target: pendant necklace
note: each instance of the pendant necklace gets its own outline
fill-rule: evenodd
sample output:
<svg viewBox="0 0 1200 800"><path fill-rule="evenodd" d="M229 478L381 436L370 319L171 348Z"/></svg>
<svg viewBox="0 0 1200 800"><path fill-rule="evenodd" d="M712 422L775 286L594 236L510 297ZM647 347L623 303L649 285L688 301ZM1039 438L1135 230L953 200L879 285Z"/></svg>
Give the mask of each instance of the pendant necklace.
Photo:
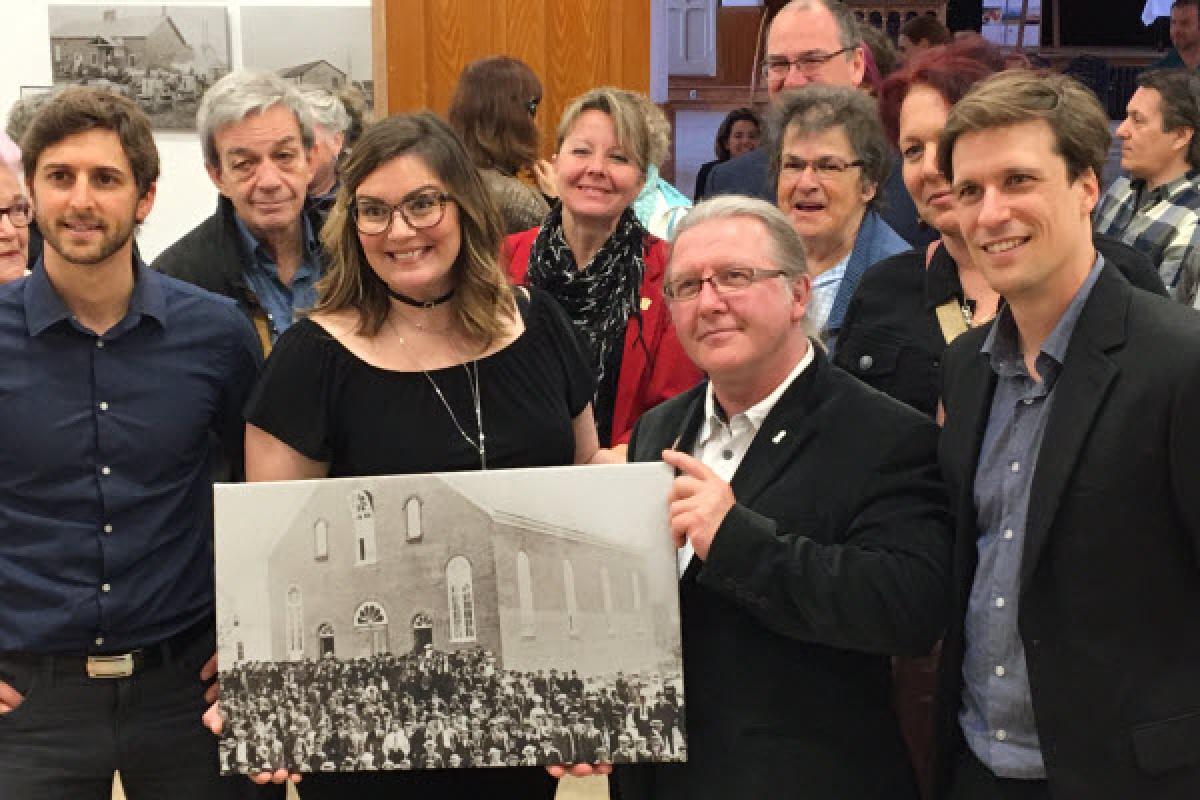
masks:
<svg viewBox="0 0 1200 800"><path fill-rule="evenodd" d="M460 363L467 375L467 384L471 394L478 434L475 440L466 431L448 402L442 390L430 374L420 363L415 354L410 351L410 355L435 392L457 430L470 447L479 454L481 469L487 470L486 438L482 425L481 386L480 382L478 360L464 361ZM389 293L410 304L431 307L449 299L453 291L429 304L419 304L409 298L390 291ZM450 343L457 357L463 357L451 335ZM400 345L407 344L402 334L399 338ZM412 323L420 330L425 331L422 326ZM448 330L434 333L448 334Z"/></svg>
<svg viewBox="0 0 1200 800"><path fill-rule="evenodd" d="M481 469L487 470L486 439L482 426L481 393L478 364L478 360L472 360L469 365L465 363L461 364L467 375L467 383L471 393L477 425L478 439L472 439L465 430L449 404L442 391L429 373L423 367L421 370L434 390L463 439L479 454Z"/></svg>

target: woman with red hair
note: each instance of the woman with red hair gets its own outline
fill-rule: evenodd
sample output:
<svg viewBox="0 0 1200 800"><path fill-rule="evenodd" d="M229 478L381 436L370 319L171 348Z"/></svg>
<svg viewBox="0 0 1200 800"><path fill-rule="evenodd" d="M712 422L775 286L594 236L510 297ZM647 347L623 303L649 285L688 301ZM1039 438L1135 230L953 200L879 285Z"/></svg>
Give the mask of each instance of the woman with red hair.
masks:
<svg viewBox="0 0 1200 800"><path fill-rule="evenodd" d="M930 415L935 415L938 404L940 359L947 344L970 327L986 323L996 314L1000 300L974 265L956 219L956 199L937 165L938 141L951 107L978 82L1003 68L1003 54L975 34L923 52L885 80L880 95L880 109L885 128L900 152L904 182L923 223L936 230L941 238L922 251L909 251L886 259L867 271L851 300L836 345L834 362L874 387ZM1160 293L1164 292L1149 263L1130 248L1112 239L1096 237L1096 245L1107 261L1120 269L1135 286Z"/></svg>

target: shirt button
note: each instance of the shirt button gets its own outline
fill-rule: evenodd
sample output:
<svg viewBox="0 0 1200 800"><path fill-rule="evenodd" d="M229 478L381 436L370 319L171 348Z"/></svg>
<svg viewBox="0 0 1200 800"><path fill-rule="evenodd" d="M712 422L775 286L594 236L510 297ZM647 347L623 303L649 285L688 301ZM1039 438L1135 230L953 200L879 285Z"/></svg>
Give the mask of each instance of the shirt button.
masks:
<svg viewBox="0 0 1200 800"><path fill-rule="evenodd" d="M994 672L997 677L1004 677L1006 673L1005 667L1001 665L997 665L994 669Z"/></svg>
<svg viewBox="0 0 1200 800"><path fill-rule="evenodd" d="M727 460L732 459L733 453L731 449L726 449L722 451L722 457Z"/></svg>
<svg viewBox="0 0 1200 800"><path fill-rule="evenodd" d="M107 402L101 401L98 405L100 411L107 411L109 406Z"/></svg>
<svg viewBox="0 0 1200 800"><path fill-rule="evenodd" d="M103 529L104 533L109 534L113 532L113 524L104 524Z"/></svg>
<svg viewBox="0 0 1200 800"><path fill-rule="evenodd" d="M100 588L102 592L107 593L111 591L111 585L108 583L103 583Z"/></svg>
<svg viewBox="0 0 1200 800"><path fill-rule="evenodd" d="M995 599L995 608L1003 608L1005 605L1005 600L1002 596Z"/></svg>
<svg viewBox="0 0 1200 800"><path fill-rule="evenodd" d="M1004 530L1003 537L1006 540L1011 540L1014 536L1014 532L1010 529Z"/></svg>
<svg viewBox="0 0 1200 800"><path fill-rule="evenodd" d="M104 345L104 341L98 339L96 342L96 347L99 349L103 349Z"/></svg>
<svg viewBox="0 0 1200 800"><path fill-rule="evenodd" d="M107 466L103 466L101 469L101 474L107 476L111 474L111 468Z"/></svg>
<svg viewBox="0 0 1200 800"><path fill-rule="evenodd" d="M94 641L96 646L103 646L105 639L101 636L97 636Z"/></svg>
<svg viewBox="0 0 1200 800"><path fill-rule="evenodd" d="M994 736L997 741L1005 741L1007 738L1007 733L1004 729L1000 729L995 732Z"/></svg>
<svg viewBox="0 0 1200 800"><path fill-rule="evenodd" d="M865 371L870 369L873 365L874 361L872 356L868 355L862 355L858 362L859 369Z"/></svg>
<svg viewBox="0 0 1200 800"><path fill-rule="evenodd" d="M1015 473L1019 472L1020 466L1019 461L1013 461L1010 465L1011 472Z"/></svg>

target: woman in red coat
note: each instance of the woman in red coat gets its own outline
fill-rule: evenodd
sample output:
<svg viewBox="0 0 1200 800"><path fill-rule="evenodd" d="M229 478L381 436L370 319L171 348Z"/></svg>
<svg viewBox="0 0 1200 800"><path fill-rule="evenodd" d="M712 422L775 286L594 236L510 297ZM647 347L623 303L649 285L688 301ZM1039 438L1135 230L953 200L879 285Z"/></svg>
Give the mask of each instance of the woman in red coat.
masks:
<svg viewBox="0 0 1200 800"><path fill-rule="evenodd" d="M667 261L667 244L645 232L631 208L645 181L650 134L631 92L602 87L583 94L568 105L558 129L555 175L560 201L539 227L507 237L503 252L512 281L541 288L556 298L570 316L596 379L595 416L602 446L625 444L635 422L644 411L694 385L702 376L679 347L661 292Z"/></svg>

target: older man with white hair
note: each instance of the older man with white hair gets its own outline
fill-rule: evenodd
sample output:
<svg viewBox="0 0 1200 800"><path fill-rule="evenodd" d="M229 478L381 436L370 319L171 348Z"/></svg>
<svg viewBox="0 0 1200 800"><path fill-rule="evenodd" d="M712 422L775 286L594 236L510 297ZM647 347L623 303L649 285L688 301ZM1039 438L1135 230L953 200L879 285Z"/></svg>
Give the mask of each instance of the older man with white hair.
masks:
<svg viewBox="0 0 1200 800"><path fill-rule="evenodd" d="M32 206L26 194L21 174L21 155L19 149L6 134L0 133L0 284L15 280L27 274L30 226L33 222Z"/></svg>
<svg viewBox="0 0 1200 800"><path fill-rule="evenodd" d="M624 799L655 798L805 797L810 800L894 800L917 797L915 781L890 701L890 656L927 653L943 629L950 543L947 503L936 463L937 429L931 421L837 370L805 331L810 288L802 244L783 212L758 199L727 195L698 205L679 226L663 289L682 347L710 380L646 413L634 428L629 451L632 460L664 460L679 472L669 497L670 526L678 548L685 679L688 701L688 763L616 771Z"/></svg>
<svg viewBox="0 0 1200 800"><path fill-rule="evenodd" d="M309 184L313 179L315 138L311 108L293 86L271 72L239 71L225 76L205 93L196 116L206 168L220 195L216 212L160 255L152 266L167 274L235 299L254 324L265 352L293 321L316 302L315 284L324 272L325 262L318 238L321 220L314 210L306 208Z"/></svg>

